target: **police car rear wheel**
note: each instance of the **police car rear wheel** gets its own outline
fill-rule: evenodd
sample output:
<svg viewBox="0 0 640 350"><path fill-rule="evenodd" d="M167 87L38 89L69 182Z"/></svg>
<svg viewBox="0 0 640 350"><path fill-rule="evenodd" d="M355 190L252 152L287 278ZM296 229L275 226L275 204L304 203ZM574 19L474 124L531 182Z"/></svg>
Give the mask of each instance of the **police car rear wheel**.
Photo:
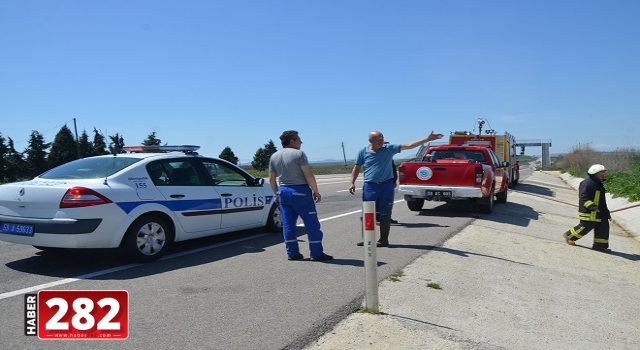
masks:
<svg viewBox="0 0 640 350"><path fill-rule="evenodd" d="M274 232L274 233L282 231L282 221L281 214L278 202L275 202L270 210L267 222L266 229L270 232Z"/></svg>
<svg viewBox="0 0 640 350"><path fill-rule="evenodd" d="M132 223L127 232L122 243L122 248L129 259L139 262L149 262L157 260L166 253L173 238L173 233L171 228L167 223L165 219L156 215L148 215L139 218Z"/></svg>

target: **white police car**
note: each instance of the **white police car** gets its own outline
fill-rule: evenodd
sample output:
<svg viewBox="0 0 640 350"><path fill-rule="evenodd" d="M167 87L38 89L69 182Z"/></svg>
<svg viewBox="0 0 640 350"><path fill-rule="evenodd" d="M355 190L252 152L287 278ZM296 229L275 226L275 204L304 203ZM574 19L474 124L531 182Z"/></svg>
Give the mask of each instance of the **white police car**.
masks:
<svg viewBox="0 0 640 350"><path fill-rule="evenodd" d="M145 262L159 259L174 242L240 230L261 227L273 232L281 231L282 225L276 196L262 178L255 178L240 168L222 159L205 157L195 153L199 146L134 146L125 148L129 153L91 157L73 161L50 170L29 181L0 185L0 241L32 245L43 250L50 248L120 248L133 260Z"/></svg>

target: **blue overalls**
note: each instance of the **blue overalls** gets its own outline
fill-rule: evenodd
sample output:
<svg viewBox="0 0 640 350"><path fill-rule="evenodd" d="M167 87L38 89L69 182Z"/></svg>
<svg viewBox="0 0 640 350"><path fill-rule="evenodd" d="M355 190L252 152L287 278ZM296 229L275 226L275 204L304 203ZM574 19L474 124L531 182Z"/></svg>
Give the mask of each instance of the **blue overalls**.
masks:
<svg viewBox="0 0 640 350"><path fill-rule="evenodd" d="M322 240L323 236L317 214L316 208L311 189L308 185L282 185L279 189L279 200L283 226L283 233L287 256L292 257L299 254L299 247L297 239L297 229L296 224L299 215L302 219L307 232L311 259L321 256L323 252Z"/></svg>

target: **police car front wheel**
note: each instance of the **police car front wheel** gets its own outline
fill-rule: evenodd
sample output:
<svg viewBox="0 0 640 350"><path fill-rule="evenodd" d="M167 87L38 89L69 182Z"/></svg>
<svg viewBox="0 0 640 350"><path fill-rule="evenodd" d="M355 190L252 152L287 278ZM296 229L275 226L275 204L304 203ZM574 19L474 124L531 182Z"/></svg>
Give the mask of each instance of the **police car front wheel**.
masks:
<svg viewBox="0 0 640 350"><path fill-rule="evenodd" d="M129 259L139 262L149 262L157 260L164 255L173 239L173 232L171 227L164 218L158 215L146 215L135 220L128 229L122 242L121 248Z"/></svg>

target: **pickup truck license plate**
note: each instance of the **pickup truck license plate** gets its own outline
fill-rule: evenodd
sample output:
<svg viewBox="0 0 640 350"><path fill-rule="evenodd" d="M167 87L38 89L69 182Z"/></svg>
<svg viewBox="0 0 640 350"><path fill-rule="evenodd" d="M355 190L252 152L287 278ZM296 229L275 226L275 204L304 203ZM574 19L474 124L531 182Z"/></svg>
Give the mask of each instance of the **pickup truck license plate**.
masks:
<svg viewBox="0 0 640 350"><path fill-rule="evenodd" d="M0 233L4 233L11 234L26 236L34 236L34 226L32 225L17 224L9 223L0 223Z"/></svg>
<svg viewBox="0 0 640 350"><path fill-rule="evenodd" d="M440 197L450 197L452 196L452 192L450 191L425 191L425 196Z"/></svg>

